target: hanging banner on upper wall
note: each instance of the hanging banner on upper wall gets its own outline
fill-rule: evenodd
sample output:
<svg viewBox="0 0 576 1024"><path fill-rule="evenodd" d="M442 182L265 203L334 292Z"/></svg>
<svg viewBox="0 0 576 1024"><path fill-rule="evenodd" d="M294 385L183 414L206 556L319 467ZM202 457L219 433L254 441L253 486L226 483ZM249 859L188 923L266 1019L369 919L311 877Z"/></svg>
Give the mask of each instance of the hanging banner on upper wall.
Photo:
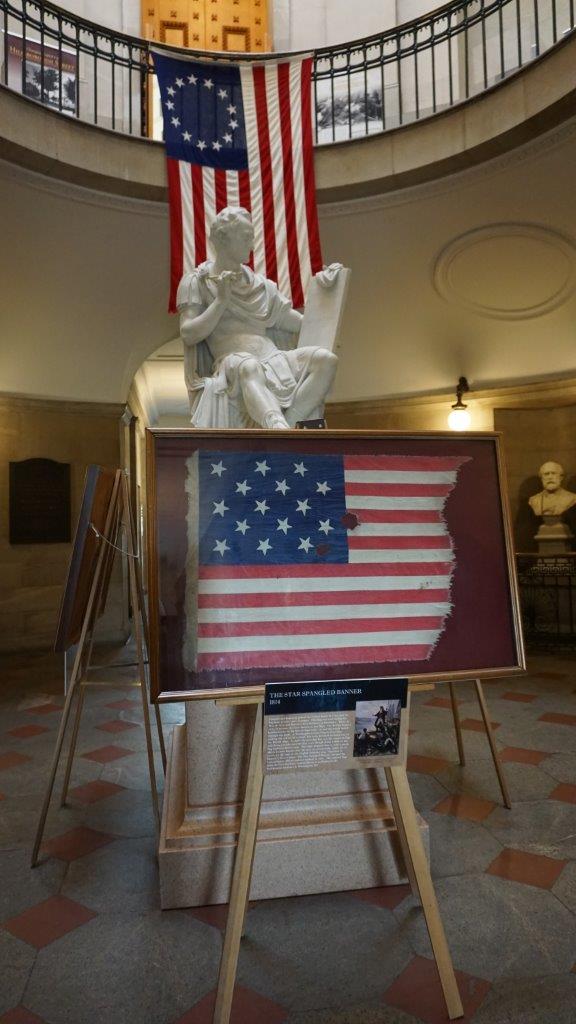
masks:
<svg viewBox="0 0 576 1024"><path fill-rule="evenodd" d="M7 83L10 88L21 91L25 95L63 113L75 115L77 106L78 68L78 61L76 53L63 47L50 46L45 42L27 38L25 42L25 56L22 36L7 32L6 38L8 63L7 72Z"/></svg>
<svg viewBox="0 0 576 1024"><path fill-rule="evenodd" d="M169 310L175 313L177 288L183 275L208 258L209 230L215 215L226 206L240 206L251 212L255 236L252 268L275 282L296 308L302 307L311 277L322 268L314 179L311 88L312 56L300 55L289 61L202 62L152 49L161 94L167 162L171 227L171 284Z"/></svg>
<svg viewBox="0 0 576 1024"><path fill-rule="evenodd" d="M149 574L152 679L155 692L163 699L213 695L220 690L257 693L265 683L370 679L387 676L446 679L504 675L524 668L510 533L497 437L490 435L423 434L406 436L356 431L188 431L156 430L148 432Z"/></svg>

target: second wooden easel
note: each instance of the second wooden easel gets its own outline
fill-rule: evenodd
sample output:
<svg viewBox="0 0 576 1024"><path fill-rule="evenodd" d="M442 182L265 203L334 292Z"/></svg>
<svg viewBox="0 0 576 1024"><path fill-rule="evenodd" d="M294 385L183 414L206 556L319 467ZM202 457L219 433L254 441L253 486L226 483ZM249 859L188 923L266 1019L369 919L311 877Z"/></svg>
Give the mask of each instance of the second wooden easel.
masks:
<svg viewBox="0 0 576 1024"><path fill-rule="evenodd" d="M66 801L74 757L80 726L86 688L92 685L115 685L93 682L88 678L89 671L95 667L91 663L97 617L105 602L114 555L119 550L126 561L130 601L132 612L138 679L133 685L139 686L141 694L153 810L157 830L160 824L160 813L149 709L149 694L147 677L148 655L148 628L139 563L135 547L134 530L126 474L117 470L103 533L98 533L99 547L69 683L32 853L31 866L36 867L61 756L66 732L74 701L77 700L74 722L65 770L61 800L62 806ZM166 754L159 706L155 704L155 710L163 768L166 768ZM122 534L125 547L119 547L116 542Z"/></svg>

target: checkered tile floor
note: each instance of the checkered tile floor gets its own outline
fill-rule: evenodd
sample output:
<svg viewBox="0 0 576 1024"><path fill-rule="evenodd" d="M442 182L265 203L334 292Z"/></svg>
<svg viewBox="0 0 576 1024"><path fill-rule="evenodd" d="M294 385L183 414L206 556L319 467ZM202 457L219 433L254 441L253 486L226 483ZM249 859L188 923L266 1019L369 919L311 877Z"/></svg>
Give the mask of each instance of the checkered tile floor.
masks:
<svg viewBox="0 0 576 1024"><path fill-rule="evenodd" d="M3 658L0 731L0 1024L209 1024L226 913L222 906L160 912L154 836L139 693L121 672L110 673L114 688L89 691L67 807L60 807L57 788L38 869L29 869L30 850L62 706L60 664L51 654ZM541 656L532 660L528 677L485 684L513 802L512 812L503 808L472 685L458 684L467 766L458 766L449 699L443 687L415 697L411 725L409 769L415 803L430 825L432 871L468 1021L477 1024L574 1024L576 995L576 661ZM447 1019L422 915L406 886L252 903L248 916L232 1019L235 1024L439 1024ZM166 730L183 717L180 706L163 707Z"/></svg>

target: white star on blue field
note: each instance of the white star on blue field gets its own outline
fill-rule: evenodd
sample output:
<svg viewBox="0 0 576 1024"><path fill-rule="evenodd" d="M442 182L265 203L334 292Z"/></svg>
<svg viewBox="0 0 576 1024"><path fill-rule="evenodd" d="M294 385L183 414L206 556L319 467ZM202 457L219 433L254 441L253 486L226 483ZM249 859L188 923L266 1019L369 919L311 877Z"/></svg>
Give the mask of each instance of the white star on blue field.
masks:
<svg viewBox="0 0 576 1024"><path fill-rule="evenodd" d="M324 456L280 453L263 456L254 453L200 452L199 457L199 515L200 561L201 565L313 564L348 563L347 527L343 521L346 511L343 458L337 454Z"/></svg>
<svg viewBox="0 0 576 1024"><path fill-rule="evenodd" d="M229 64L210 64L182 60L155 52L154 62L159 84L164 118L164 134L167 153L170 157L213 168L227 170L239 170L247 168L248 162L243 101L239 67Z"/></svg>

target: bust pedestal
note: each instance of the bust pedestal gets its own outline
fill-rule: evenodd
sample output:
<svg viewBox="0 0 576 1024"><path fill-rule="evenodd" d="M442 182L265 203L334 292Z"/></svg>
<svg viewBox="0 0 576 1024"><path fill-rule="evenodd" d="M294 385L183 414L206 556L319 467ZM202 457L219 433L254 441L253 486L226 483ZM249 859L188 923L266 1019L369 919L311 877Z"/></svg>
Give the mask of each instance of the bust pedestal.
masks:
<svg viewBox="0 0 576 1024"><path fill-rule="evenodd" d="M354 771L306 772L266 777L256 852L251 897L259 899L398 884L407 881L396 830L380 770L367 768ZM210 701L188 702L185 724L175 729L169 758L159 852L161 903L162 909L227 903L247 769L253 707L216 705ZM423 841L428 848L428 825L420 819Z"/></svg>
<svg viewBox="0 0 576 1024"><path fill-rule="evenodd" d="M571 551L571 542L574 536L570 528L562 519L561 515L544 515L539 528L534 538L538 547L538 553L544 555L561 554Z"/></svg>

